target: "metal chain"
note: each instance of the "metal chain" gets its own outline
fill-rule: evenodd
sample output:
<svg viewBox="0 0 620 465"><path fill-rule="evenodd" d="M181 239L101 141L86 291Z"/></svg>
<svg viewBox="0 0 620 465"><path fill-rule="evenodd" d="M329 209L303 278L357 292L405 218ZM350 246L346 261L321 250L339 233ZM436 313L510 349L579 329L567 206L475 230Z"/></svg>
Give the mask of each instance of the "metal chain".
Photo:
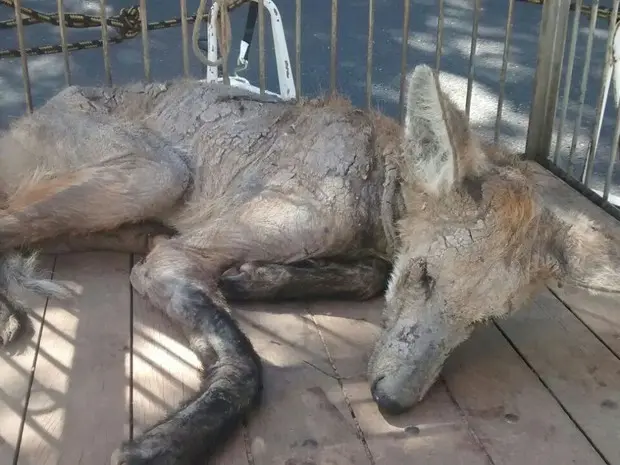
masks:
<svg viewBox="0 0 620 465"><path fill-rule="evenodd" d="M137 37L141 31L141 24L139 7L134 6L120 10L118 15L106 18L106 24L112 27L118 32L119 36L109 38L108 43L113 44L120 43L127 39ZM34 10L30 8L20 7L24 26L43 23L59 26L60 22L58 13L46 13ZM99 16L71 13L65 13L64 18L65 26L72 28L88 28L101 26L101 20ZM25 49L26 55L32 56L62 53L62 44L56 45L44 45ZM73 51L103 47L103 41L98 39L67 43L67 51ZM182 19L179 17L166 20L151 22L147 25L147 30L158 30L177 26L181 24ZM20 49L5 49L0 51L0 59L21 57ZM251 0L227 0L226 5L227 11L232 11ZM0 29L16 28L16 19L0 21ZM14 0L0 0L0 4L14 9ZM196 14L187 18L188 23L194 23L196 19ZM209 22L209 13L205 13L202 21Z"/></svg>

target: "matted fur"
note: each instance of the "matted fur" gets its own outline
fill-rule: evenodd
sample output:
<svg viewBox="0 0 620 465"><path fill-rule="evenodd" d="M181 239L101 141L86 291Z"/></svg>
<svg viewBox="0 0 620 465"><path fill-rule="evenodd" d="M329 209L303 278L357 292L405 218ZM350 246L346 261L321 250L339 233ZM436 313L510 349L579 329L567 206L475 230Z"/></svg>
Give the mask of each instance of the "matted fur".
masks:
<svg viewBox="0 0 620 465"><path fill-rule="evenodd" d="M54 283L32 277L32 260L17 256L15 250L60 240L62 250L97 248L129 249L149 243L153 249L131 271L132 286L156 307L181 324L207 375L202 392L114 454L114 464L185 465L202 462L224 443L245 416L259 404L263 382L260 359L228 311L228 300L339 298L363 300L385 292L384 328L371 353L367 379L374 399L384 412L399 413L423 399L452 350L467 339L478 322L512 313L550 279L567 279L588 287L620 291L618 247L592 224L582 219L565 218L544 206L518 157L478 140L461 111L445 96L429 66L417 66L409 78L405 127L377 112L355 109L343 98L316 99L294 104L271 101L220 85L190 80L110 88L68 87L33 114L15 122L0 140L0 248L7 256L0 264L1 297L0 332L9 343L21 325L6 289L8 279L41 294L63 296ZM149 240L150 224L169 230L166 240Z"/></svg>

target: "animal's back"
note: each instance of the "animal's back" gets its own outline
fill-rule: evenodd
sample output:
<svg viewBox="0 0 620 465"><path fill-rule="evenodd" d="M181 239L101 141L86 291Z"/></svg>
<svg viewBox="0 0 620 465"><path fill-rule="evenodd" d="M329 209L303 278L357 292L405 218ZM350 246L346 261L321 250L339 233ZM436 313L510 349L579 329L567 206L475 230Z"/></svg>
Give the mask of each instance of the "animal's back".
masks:
<svg viewBox="0 0 620 465"><path fill-rule="evenodd" d="M384 169L383 157L375 149L375 130L371 116L342 100L308 102L303 104L262 102L257 96L226 98L227 89L201 83L181 83L168 90L146 119L148 126L163 134L170 140L187 148L195 174L194 185L186 207L172 222L181 229L191 229L213 218L220 218L242 205L258 205L268 201L279 201L281 208L294 207L305 220L330 223L337 214L344 228L357 227L365 230L373 227L381 193Z"/></svg>
<svg viewBox="0 0 620 465"><path fill-rule="evenodd" d="M119 118L109 112L107 106L89 94L89 88L72 86L64 89L30 115L20 118L9 129L0 135L0 190L9 195L28 178L34 176L55 176L129 155L149 158L155 162L165 157L168 164L183 153L159 134L146 128L140 121Z"/></svg>
<svg viewBox="0 0 620 465"><path fill-rule="evenodd" d="M300 223L314 222L340 237L346 230L356 243L363 236L372 236L378 231L377 218L384 173L384 163L376 148L376 122L370 114L354 108L345 100L313 101L300 104L262 101L259 97L222 85L190 80L181 80L166 84L159 83L110 89L71 87L62 91L34 114L19 121L12 130L0 138L0 153L12 154L0 160L0 191L9 196L35 170L53 176L128 154L150 158L155 163L183 165L189 163L193 177L191 187L183 200L171 211L162 211L160 219L182 231L193 230L213 220L240 213L235 207L260 208L294 211ZM157 183L156 179L139 181Z"/></svg>

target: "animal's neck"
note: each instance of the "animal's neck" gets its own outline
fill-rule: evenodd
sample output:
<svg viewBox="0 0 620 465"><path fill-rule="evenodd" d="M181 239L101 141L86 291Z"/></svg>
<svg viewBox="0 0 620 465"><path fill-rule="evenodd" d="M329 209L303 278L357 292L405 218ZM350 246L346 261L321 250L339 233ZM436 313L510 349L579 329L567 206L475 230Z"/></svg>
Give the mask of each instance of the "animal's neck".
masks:
<svg viewBox="0 0 620 465"><path fill-rule="evenodd" d="M380 199L380 209L379 220L384 237L384 253L392 261L398 247L397 223L405 213L404 201L401 190L401 175L398 160L400 153L402 128L397 121L374 111L374 126L376 131L375 146L375 152L378 158L378 162L383 166L383 186Z"/></svg>

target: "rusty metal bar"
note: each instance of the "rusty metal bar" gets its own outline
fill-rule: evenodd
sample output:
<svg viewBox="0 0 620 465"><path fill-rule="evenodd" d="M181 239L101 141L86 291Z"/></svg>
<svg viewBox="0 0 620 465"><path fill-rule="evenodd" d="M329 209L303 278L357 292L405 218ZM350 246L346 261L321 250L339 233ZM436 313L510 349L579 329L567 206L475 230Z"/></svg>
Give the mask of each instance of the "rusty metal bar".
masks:
<svg viewBox="0 0 620 465"><path fill-rule="evenodd" d="M564 91L561 114L557 133L555 151L554 149L553 163L558 164L561 143L563 132L569 101L570 93L572 82L572 77L574 66L574 62L576 51L577 40L579 32L579 24L583 0L577 0L573 20L573 25L571 35L571 42L569 52L569 58L567 66L567 73L565 82Z"/></svg>
<svg viewBox="0 0 620 465"><path fill-rule="evenodd" d="M408 42L410 19L410 0L404 0L403 9L403 29L401 53L401 74L400 83L399 106L400 123L402 123L405 118L405 99L407 79L407 62Z"/></svg>
<svg viewBox="0 0 620 465"><path fill-rule="evenodd" d="M59 27L63 57L64 71L65 82L66 86L71 86L71 73L70 69L69 56L67 46L67 34L66 25L64 19L65 15L64 10L64 4L63 0L57 0L57 9L59 20Z"/></svg>
<svg viewBox="0 0 620 465"><path fill-rule="evenodd" d="M183 69L185 78L188 78L190 74L189 61L189 48L188 44L189 36L188 30L187 9L187 0L180 0L181 25L182 41L182 49Z"/></svg>
<svg viewBox="0 0 620 465"><path fill-rule="evenodd" d="M466 117L469 121L471 106L471 101L473 86L475 57L478 37L479 20L481 8L481 0L475 0L474 7L472 34L468 79L466 101Z"/></svg>
<svg viewBox="0 0 620 465"><path fill-rule="evenodd" d="M111 86L112 84L111 66L110 63L109 48L108 33L107 28L106 5L106 0L100 0L101 33L103 49L103 53L105 76L105 81L107 86Z"/></svg>
<svg viewBox="0 0 620 465"><path fill-rule="evenodd" d="M606 175L603 194L603 200L608 201L610 192L610 188L612 181L615 165L617 159L618 151L618 147L620 140L620 106L618 106L616 113L616 121L614 131L612 148L609 159L609 164Z"/></svg>
<svg viewBox="0 0 620 465"><path fill-rule="evenodd" d="M25 50L25 42L23 20L21 13L21 0L14 0L14 8L16 24L17 28L18 44L20 52L21 62L21 67L27 111L32 113L33 109L31 87L27 58Z"/></svg>
<svg viewBox="0 0 620 465"><path fill-rule="evenodd" d="M505 90L505 86L509 54L512 26L512 22L515 0L509 0L509 4L506 27L506 32L504 44L504 48L502 62L502 67L500 73L498 104L494 134L494 141L496 144L499 142L500 126L502 115Z"/></svg>
<svg viewBox="0 0 620 465"><path fill-rule="evenodd" d="M610 65L612 60L612 47L620 0L614 0L611 15L609 19L608 37L607 39L602 81L601 88L597 105L596 118L596 122L592 132L590 150L587 156L581 178L581 182L587 187L589 186L593 172L594 165L594 161L598 147L600 137L600 133L604 116L604 108L607 101L611 79L611 74L612 70Z"/></svg>
<svg viewBox="0 0 620 465"><path fill-rule="evenodd" d="M579 104L578 114L574 126L572 139L567 162L567 173L572 176L573 172L572 158L576 149L578 134L580 128L587 89L589 79L588 79L590 68L591 59L594 35L594 32L596 27L599 4L599 0L592 0L589 28L586 50L585 61L581 78Z"/></svg>
<svg viewBox="0 0 620 465"><path fill-rule="evenodd" d="M333 96L336 91L336 82L337 54L337 42L338 36L337 32L338 20L338 0L332 0L331 9L331 36L330 53L331 57L330 62L330 92Z"/></svg>
<svg viewBox="0 0 620 465"><path fill-rule="evenodd" d="M437 27L436 60L435 66L436 72L440 72L440 65L442 53L443 38L444 16L444 0L438 0L439 6L438 23Z"/></svg>
<svg viewBox="0 0 620 465"><path fill-rule="evenodd" d="M570 10L570 0L546 0L543 4L542 18L539 36L537 64L534 79L534 92L529 119L526 146L526 157L530 159L546 159L549 153L553 129L553 123L558 97L558 89L561 75L565 34L567 30Z"/></svg>
<svg viewBox="0 0 620 465"><path fill-rule="evenodd" d="M141 28L143 55L143 61L145 77L146 81L149 82L151 81L151 72L149 51L148 30L147 11L146 0L140 0L139 4L140 12Z"/></svg>
<svg viewBox="0 0 620 465"><path fill-rule="evenodd" d="M369 110L372 105L372 73L373 51L374 20L374 0L369 0L368 25L367 57L366 70L366 106Z"/></svg>
<svg viewBox="0 0 620 465"><path fill-rule="evenodd" d="M258 6L259 4L258 13L259 35L259 75L260 95L264 95L266 87L265 55L265 28L264 5L264 0L258 0Z"/></svg>
<svg viewBox="0 0 620 465"><path fill-rule="evenodd" d="M301 0L296 0L295 21L295 53L296 61L295 65L296 83L295 81L296 89L296 94L298 102L301 98Z"/></svg>

